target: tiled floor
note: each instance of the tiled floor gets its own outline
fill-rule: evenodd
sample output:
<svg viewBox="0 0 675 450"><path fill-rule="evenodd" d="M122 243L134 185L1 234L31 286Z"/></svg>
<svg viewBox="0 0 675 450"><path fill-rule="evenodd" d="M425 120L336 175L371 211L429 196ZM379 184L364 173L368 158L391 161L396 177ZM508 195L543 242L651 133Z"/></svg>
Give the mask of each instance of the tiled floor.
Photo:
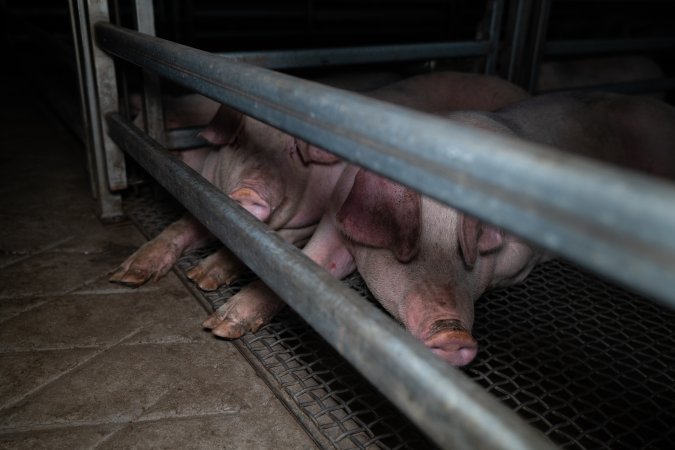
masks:
<svg viewBox="0 0 675 450"><path fill-rule="evenodd" d="M46 109L19 89L7 90L0 108L0 449L147 448L221 448L244 449L315 448L314 443L230 343L216 339L200 328L205 312L172 273L160 282L135 290L107 283L107 273L144 240L131 223L104 226L96 219L86 177L84 151L79 143Z"/></svg>

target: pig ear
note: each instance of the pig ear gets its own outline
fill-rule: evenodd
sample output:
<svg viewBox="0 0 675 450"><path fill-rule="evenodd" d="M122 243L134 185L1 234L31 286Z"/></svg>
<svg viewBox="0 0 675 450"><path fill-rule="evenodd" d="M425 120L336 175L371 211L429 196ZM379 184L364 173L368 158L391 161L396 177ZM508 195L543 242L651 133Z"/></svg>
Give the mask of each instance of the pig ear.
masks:
<svg viewBox="0 0 675 450"><path fill-rule="evenodd" d="M269 202L261 196L259 192L254 189L246 187L242 187L229 193L229 197L236 201L238 203L245 209L255 216L260 221L264 222L270 217L271 209Z"/></svg>
<svg viewBox="0 0 675 450"><path fill-rule="evenodd" d="M418 193L360 168L357 174L352 188L336 217L340 231L350 239L357 243L376 248L387 248L393 253L400 262L408 262L419 252L420 220L420 197Z"/></svg>
<svg viewBox="0 0 675 450"><path fill-rule="evenodd" d="M224 105L221 106L207 127L199 133L199 136L214 145L223 145L230 144L235 141L238 135L242 130L244 122L244 118L243 114L235 110Z"/></svg>
<svg viewBox="0 0 675 450"><path fill-rule="evenodd" d="M340 161L339 157L333 154L308 143L296 138L297 148L304 164L307 165L311 163L329 165L334 164Z"/></svg>
<svg viewBox="0 0 675 450"><path fill-rule="evenodd" d="M503 243L503 234L502 230L482 222L471 216L460 214L459 218L457 234L462 255L465 265L471 268L475 263L479 254L483 254L491 252L501 247Z"/></svg>

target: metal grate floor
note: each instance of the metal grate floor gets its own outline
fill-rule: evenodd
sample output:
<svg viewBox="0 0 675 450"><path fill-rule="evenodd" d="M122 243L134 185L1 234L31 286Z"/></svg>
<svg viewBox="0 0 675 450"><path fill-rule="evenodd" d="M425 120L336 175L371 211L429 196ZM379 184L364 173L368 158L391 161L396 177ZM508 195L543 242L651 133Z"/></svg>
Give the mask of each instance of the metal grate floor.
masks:
<svg viewBox="0 0 675 450"><path fill-rule="evenodd" d="M540 266L520 285L488 293L476 305L476 324L473 332L480 346L477 358L464 372L561 447L579 449L639 449L675 448L675 313L599 279L563 261L555 260ZM287 307L274 321L254 334L248 334L234 343L322 448L431 449L435 447L402 414L296 314ZM125 199L125 210L148 238L154 236L181 214L181 206L170 200L159 201L147 192ZM218 307L254 276L211 293L201 292L182 274L210 250L189 253L179 261L177 273L208 310ZM371 297L359 276L355 275L345 281L366 297Z"/></svg>

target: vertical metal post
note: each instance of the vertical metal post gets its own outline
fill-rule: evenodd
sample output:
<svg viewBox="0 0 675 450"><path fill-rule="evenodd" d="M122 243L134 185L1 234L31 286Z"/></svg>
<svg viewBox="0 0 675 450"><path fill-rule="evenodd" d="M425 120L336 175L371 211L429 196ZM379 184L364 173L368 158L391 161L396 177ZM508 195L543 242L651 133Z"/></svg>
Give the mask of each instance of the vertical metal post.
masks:
<svg viewBox="0 0 675 450"><path fill-rule="evenodd" d="M165 140L164 119L159 76L143 68L143 83L144 87L143 104L143 110L145 129L149 136L162 145L165 145ZM134 0L133 5L134 16L137 30L142 33L155 36L154 8L152 0Z"/></svg>
<svg viewBox="0 0 675 450"><path fill-rule="evenodd" d="M510 60L507 77L508 81L518 84L522 81L522 68L524 51L529 24L530 13L532 6L532 0L517 0L514 22L511 38L510 47Z"/></svg>
<svg viewBox="0 0 675 450"><path fill-rule="evenodd" d="M531 58L530 71L525 87L528 92L532 92L536 89L541 61L544 53L550 15L551 5L551 0L540 0L539 9L534 26L536 28Z"/></svg>
<svg viewBox="0 0 675 450"><path fill-rule="evenodd" d="M496 72L499 50L499 46L501 27L503 20L504 0L494 0L492 4L492 11L489 35L489 41L490 43L488 53L486 60L485 73L488 75L494 75Z"/></svg>
<svg viewBox="0 0 675 450"><path fill-rule="evenodd" d="M125 160L123 154L107 134L107 125L103 119L103 115L117 110L117 91L113 60L93 44L93 24L99 21L109 21L107 0L70 0L69 4L79 81L85 140L87 151L88 165L93 198L97 199L97 214L102 221L115 221L123 217L121 195L113 193L127 187Z"/></svg>

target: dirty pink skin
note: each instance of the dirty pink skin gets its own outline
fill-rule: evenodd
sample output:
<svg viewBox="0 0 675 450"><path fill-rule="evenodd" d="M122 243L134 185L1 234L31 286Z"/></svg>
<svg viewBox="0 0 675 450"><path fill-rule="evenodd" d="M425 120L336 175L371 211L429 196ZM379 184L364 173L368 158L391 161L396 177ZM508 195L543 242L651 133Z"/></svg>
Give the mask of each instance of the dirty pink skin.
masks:
<svg viewBox="0 0 675 450"><path fill-rule="evenodd" d="M203 164L201 174L252 214L278 232L291 243L298 244L307 241L322 216L336 186L347 165L328 153L223 106L202 136L211 143L222 146L218 152L209 154ZM492 110L526 97L527 93L512 85L492 77L448 72L418 76L369 92L370 97L424 111L442 113L459 109ZM194 218L186 217L171 225L152 241L148 242L122 264L111 276L111 281L136 286L164 275L185 251L202 246L212 237ZM209 317L203 324L217 335L228 338L236 338L267 323L284 304L265 284L259 281L247 286ZM244 266L224 248L202 261L187 273L203 290L212 290L237 278ZM341 277L344 268L335 273Z"/></svg>
<svg viewBox="0 0 675 450"><path fill-rule="evenodd" d="M510 285L522 281L536 264L546 259L549 255L514 236L363 169L349 166L344 172L334 192L331 207L304 250L309 256L336 276L344 277L356 267L378 301L414 335L436 354L453 365L461 366L470 363L477 353L477 344L471 333L473 322L473 304L484 292L494 287ZM514 136L666 177L675 178L675 109L654 99L606 94L557 94L529 99L493 113L477 112L458 112L447 115L451 120L497 133Z"/></svg>

